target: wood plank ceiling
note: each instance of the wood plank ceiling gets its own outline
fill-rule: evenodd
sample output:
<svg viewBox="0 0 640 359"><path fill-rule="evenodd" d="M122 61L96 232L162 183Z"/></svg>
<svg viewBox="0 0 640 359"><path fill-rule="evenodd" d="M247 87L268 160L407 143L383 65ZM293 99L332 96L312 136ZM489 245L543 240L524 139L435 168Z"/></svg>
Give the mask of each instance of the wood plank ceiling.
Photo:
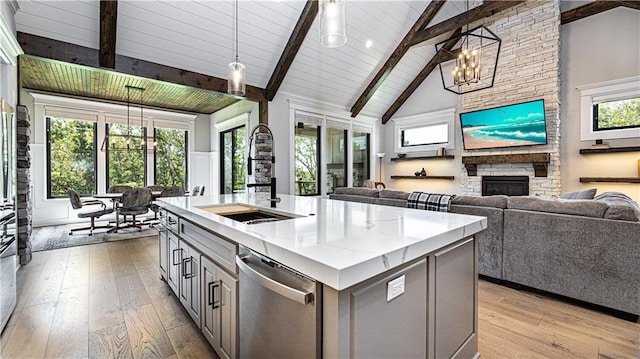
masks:
<svg viewBox="0 0 640 359"><path fill-rule="evenodd" d="M336 105L348 112L410 29L429 5L430 1L348 1L347 6L347 45L336 49L321 48L318 39L318 21L297 22L302 14L315 14L308 1L275 1L239 1L239 60L247 66L247 83L262 93L255 93L265 109L264 88L271 88L265 96L270 100L275 92L292 94ZM116 56L138 59L194 73L201 77L226 78L226 66L234 57L233 0L207 1L147 1L119 0L117 9ZM20 2L20 9L15 17L18 32L41 36L94 49L100 49L100 2L95 0L77 1L32 0ZM397 99L406 99L408 89L417 88L416 77L435 76L424 73L435 53L434 43L447 38L461 23L448 31L410 48L360 109L359 113L379 118L398 107ZM183 97L176 99L180 88L172 88L172 95L158 96L176 109L189 107L194 112L212 112L237 100L222 93L217 94L182 88ZM86 91L101 87L110 93L118 92L112 86L124 83L122 78L107 79L104 73L89 74L87 69L62 69L62 65L26 57L21 62L41 75L46 67L58 69L56 73L82 73L82 80L68 77L68 81L82 82ZM447 0L426 27L457 17L465 10L465 1ZM24 74L21 68L21 77L32 86L45 86L36 75ZM85 79L103 79L109 83L105 85L84 84ZM304 41L290 41L291 33L305 33ZM589 1L563 1L571 8L583 5ZM290 51L291 43L300 44L294 59ZM478 0L471 0L468 8L473 9L483 4ZM270 79L284 77L278 90ZM286 74L278 67L293 59ZM141 87L160 88L169 84L152 83ZM56 85L63 90L68 84L48 84L52 91ZM218 82L217 87L206 89L223 92ZM102 90L95 90L91 96L99 96ZM427 31L422 31L422 39L429 35ZM621 1L617 3L636 3L631 1ZM103 17L109 14L103 9Z"/></svg>

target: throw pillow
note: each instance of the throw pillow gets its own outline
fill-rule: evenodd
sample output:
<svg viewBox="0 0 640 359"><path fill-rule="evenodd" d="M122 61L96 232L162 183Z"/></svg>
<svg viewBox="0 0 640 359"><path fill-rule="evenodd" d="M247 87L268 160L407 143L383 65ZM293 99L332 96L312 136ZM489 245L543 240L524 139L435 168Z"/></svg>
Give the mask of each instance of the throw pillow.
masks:
<svg viewBox="0 0 640 359"><path fill-rule="evenodd" d="M567 192L563 193L560 197L562 199L594 199L597 189L595 188L594 188L586 190L573 192Z"/></svg>

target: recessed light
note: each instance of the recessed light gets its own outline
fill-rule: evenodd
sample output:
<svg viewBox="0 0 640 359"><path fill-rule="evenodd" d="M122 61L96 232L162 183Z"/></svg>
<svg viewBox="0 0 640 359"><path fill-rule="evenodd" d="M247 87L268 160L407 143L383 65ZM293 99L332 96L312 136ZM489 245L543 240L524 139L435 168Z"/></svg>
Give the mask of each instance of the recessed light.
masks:
<svg viewBox="0 0 640 359"><path fill-rule="evenodd" d="M373 41L371 39L367 39L369 40L366 40L365 45L366 48L371 48L373 45Z"/></svg>

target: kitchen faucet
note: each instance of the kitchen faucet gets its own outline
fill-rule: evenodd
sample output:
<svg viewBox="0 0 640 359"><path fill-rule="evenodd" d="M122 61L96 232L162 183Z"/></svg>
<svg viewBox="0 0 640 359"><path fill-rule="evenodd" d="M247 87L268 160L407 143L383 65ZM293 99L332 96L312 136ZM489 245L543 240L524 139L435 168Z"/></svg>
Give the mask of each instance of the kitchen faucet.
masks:
<svg viewBox="0 0 640 359"><path fill-rule="evenodd" d="M275 143L274 138L272 132L266 124L258 124L252 129L249 140L249 148L247 162L247 172L249 176L252 175L252 161L254 161L251 156L252 145L255 132L260 128L266 129L268 133L271 138L271 154L272 152L271 161L272 164L271 169L271 179L270 183L247 183L247 188L256 187L270 187L270 203L272 208L276 208L276 203L279 203L281 199L276 197L276 193L275 162Z"/></svg>

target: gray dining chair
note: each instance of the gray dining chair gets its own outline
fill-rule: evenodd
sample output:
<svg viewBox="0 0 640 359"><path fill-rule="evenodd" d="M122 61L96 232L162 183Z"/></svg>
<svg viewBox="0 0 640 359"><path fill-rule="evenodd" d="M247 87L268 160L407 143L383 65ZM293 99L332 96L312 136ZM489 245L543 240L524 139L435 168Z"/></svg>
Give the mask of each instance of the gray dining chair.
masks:
<svg viewBox="0 0 640 359"><path fill-rule="evenodd" d="M121 228L134 227L139 228L140 232L142 230L143 222L136 220L136 217L148 213L152 198L152 194L150 189L146 188L135 188L124 192L121 202L121 206L117 208L118 213L126 218L126 216L132 216L132 220L124 227L118 227Z"/></svg>
<svg viewBox="0 0 640 359"><path fill-rule="evenodd" d="M86 209L76 215L80 218L90 218L90 227L74 228L70 230L69 235L71 235L75 232L83 230L89 230L89 236L93 235L93 230L103 228L108 229L113 228L109 225L101 226L95 226L95 219L107 214L113 213L114 209L106 207L106 204L98 200L82 200L78 193L73 189L69 189L68 194L73 210Z"/></svg>

